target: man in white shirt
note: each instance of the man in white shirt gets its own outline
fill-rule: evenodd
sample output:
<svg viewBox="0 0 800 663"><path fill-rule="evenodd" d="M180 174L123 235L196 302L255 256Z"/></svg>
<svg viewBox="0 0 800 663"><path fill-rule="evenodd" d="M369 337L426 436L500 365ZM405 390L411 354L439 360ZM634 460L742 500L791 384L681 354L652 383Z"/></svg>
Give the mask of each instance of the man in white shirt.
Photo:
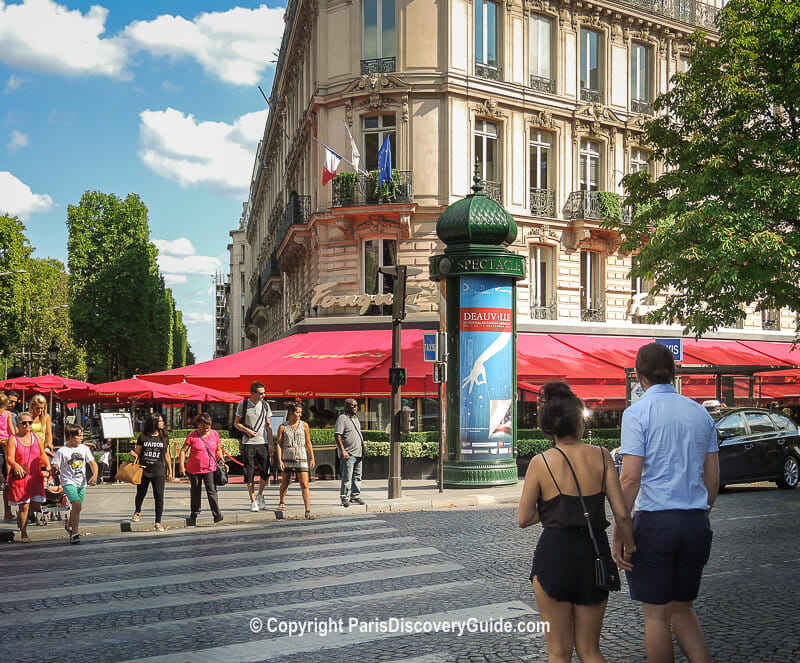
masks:
<svg viewBox="0 0 800 663"><path fill-rule="evenodd" d="M263 494L269 475L270 456L268 451L272 441L272 431L270 418L272 414L269 404L265 400L265 384L255 380L250 386L250 397L238 404L234 421L234 427L243 433L241 448L244 466L244 480L247 486L252 512L259 512L259 500L262 506L266 507L266 498ZM260 479L258 494L255 495L254 480L257 469Z"/></svg>

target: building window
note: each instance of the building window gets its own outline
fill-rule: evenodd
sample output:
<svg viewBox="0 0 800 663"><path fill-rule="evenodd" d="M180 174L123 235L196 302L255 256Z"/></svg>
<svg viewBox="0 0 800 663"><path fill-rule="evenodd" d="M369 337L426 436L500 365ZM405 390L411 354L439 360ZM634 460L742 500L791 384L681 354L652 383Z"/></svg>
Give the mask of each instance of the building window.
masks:
<svg viewBox="0 0 800 663"><path fill-rule="evenodd" d="M552 68L552 20L543 16L533 14L530 18L531 58L530 67L531 87L544 92L555 93L555 86Z"/></svg>
<svg viewBox="0 0 800 663"><path fill-rule="evenodd" d="M599 103L603 100L601 96L602 90L600 80L600 36L597 32L581 28L580 37L580 96L582 100Z"/></svg>
<svg viewBox="0 0 800 663"><path fill-rule="evenodd" d="M480 175L484 182L484 191L487 195L500 202L500 185L497 153L498 147L498 124L477 118L475 128L475 157L477 161Z"/></svg>
<svg viewBox="0 0 800 663"><path fill-rule="evenodd" d="M631 61L630 65L631 75L631 87L630 91L631 101L631 110L634 112L649 114L651 112L650 97L650 48L644 45L637 43L633 43L631 49Z"/></svg>
<svg viewBox="0 0 800 663"><path fill-rule="evenodd" d="M393 239L377 238L378 239L365 240L363 244L363 267L364 293L369 294L381 294L392 293L394 289L394 278L378 273L378 267L389 266L397 264L397 241ZM382 305L378 306L372 305L369 310L369 315L382 315L390 313L392 307Z"/></svg>
<svg viewBox="0 0 800 663"><path fill-rule="evenodd" d="M652 281L638 277L631 277L631 297L629 310L631 321L636 324L640 324L645 322L645 316L655 308L653 305L653 298L650 292L652 288Z"/></svg>
<svg viewBox="0 0 800 663"><path fill-rule="evenodd" d="M556 319L555 303L553 293L554 255L553 248L548 246L535 245L531 247L530 262L530 314L532 319Z"/></svg>
<svg viewBox="0 0 800 663"><path fill-rule="evenodd" d="M780 311L777 309L769 309L761 311L762 321L762 329L776 331L780 330Z"/></svg>
<svg viewBox="0 0 800 663"><path fill-rule="evenodd" d="M394 115L379 115L362 118L363 150L361 157L364 161L364 167L368 170L376 170L378 166L378 152L385 139L386 135L390 136L391 153L393 167L397 168L395 135L396 127L396 120Z"/></svg>
<svg viewBox="0 0 800 663"><path fill-rule="evenodd" d="M600 143L584 138L581 142L579 169L580 191L597 191L599 187L599 183L601 174L601 148Z"/></svg>
<svg viewBox="0 0 800 663"><path fill-rule="evenodd" d="M363 7L363 56L365 60L370 60L395 57L395 0L364 0Z"/></svg>
<svg viewBox="0 0 800 663"><path fill-rule="evenodd" d="M499 24L498 20L499 12L497 4L487 0L475 0L475 51L476 75L499 80Z"/></svg>
<svg viewBox="0 0 800 663"><path fill-rule="evenodd" d="M690 66L690 60L688 56L679 56L678 63L678 73L688 73Z"/></svg>
<svg viewBox="0 0 800 663"><path fill-rule="evenodd" d="M631 149L630 170L631 173L646 172L650 172L649 153L645 150L638 148Z"/></svg>
<svg viewBox="0 0 800 663"><path fill-rule="evenodd" d="M532 213L545 216L553 216L555 211L555 203L551 180L552 160L552 137L549 133L537 130L532 130L529 146L530 209Z"/></svg>
<svg viewBox="0 0 800 663"><path fill-rule="evenodd" d="M580 268L581 290L580 302L581 306L581 319L585 321L598 322L603 321L605 316L601 267L601 257L599 253L593 251L583 250L580 255Z"/></svg>

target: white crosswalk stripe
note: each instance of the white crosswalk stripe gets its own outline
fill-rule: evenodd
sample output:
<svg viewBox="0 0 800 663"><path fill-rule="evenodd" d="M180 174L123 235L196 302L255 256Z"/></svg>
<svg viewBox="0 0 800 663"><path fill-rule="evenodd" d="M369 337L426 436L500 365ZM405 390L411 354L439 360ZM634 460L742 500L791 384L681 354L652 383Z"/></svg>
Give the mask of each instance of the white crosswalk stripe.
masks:
<svg viewBox="0 0 800 663"><path fill-rule="evenodd" d="M321 657L337 661L334 650L353 645L374 646L407 633L363 626L398 609L397 617L405 621L486 623L491 620L517 620L536 614L525 602L462 601L465 592L480 597L483 580L472 577L464 566L413 536L405 536L381 518L370 516L345 521L283 524L214 530L213 534L180 532L161 537L94 541L80 552L92 552L86 564L67 564L59 573L41 556L7 559L0 585L0 661L35 662L43 660L173 662L267 661L294 655ZM339 630L289 635L277 626L302 620L339 625ZM443 653L420 656L398 655L395 663L428 663L445 660ZM59 622L59 638L45 638L32 647L25 645L40 635L42 624ZM425 634L426 641L439 636L438 632Z"/></svg>

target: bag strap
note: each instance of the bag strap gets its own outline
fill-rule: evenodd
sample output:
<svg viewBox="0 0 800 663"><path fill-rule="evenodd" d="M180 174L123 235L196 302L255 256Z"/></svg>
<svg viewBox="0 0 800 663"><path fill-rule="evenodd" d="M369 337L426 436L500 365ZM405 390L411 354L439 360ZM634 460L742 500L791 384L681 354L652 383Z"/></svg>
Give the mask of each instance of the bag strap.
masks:
<svg viewBox="0 0 800 663"><path fill-rule="evenodd" d="M205 447L208 454L211 458L214 463L218 465L220 463L215 455L211 453L210 449L205 441L202 437L198 436L198 437Z"/></svg>
<svg viewBox="0 0 800 663"><path fill-rule="evenodd" d="M573 476L578 492L583 511L583 514L586 520L589 532L597 558L600 558L601 556L590 518L575 471L568 457L560 448L554 447L564 458Z"/></svg>

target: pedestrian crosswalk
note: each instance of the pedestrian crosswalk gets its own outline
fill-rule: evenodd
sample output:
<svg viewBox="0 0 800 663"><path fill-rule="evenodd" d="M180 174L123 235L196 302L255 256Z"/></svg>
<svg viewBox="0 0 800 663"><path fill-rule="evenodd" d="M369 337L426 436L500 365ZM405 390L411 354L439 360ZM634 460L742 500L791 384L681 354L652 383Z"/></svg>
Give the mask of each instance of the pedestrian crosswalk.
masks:
<svg viewBox="0 0 800 663"><path fill-rule="evenodd" d="M401 530L389 516L366 515L355 517L175 532L126 538L88 540L80 547L33 545L0 552L0 661L120 661L157 663L174 662L268 661L296 654L309 663L326 660L450 661L459 647L471 650L490 640L509 642L532 636L499 631L500 626L513 629L539 619L529 602L491 595L487 579L475 577L469 567L469 551L456 558Z"/></svg>

